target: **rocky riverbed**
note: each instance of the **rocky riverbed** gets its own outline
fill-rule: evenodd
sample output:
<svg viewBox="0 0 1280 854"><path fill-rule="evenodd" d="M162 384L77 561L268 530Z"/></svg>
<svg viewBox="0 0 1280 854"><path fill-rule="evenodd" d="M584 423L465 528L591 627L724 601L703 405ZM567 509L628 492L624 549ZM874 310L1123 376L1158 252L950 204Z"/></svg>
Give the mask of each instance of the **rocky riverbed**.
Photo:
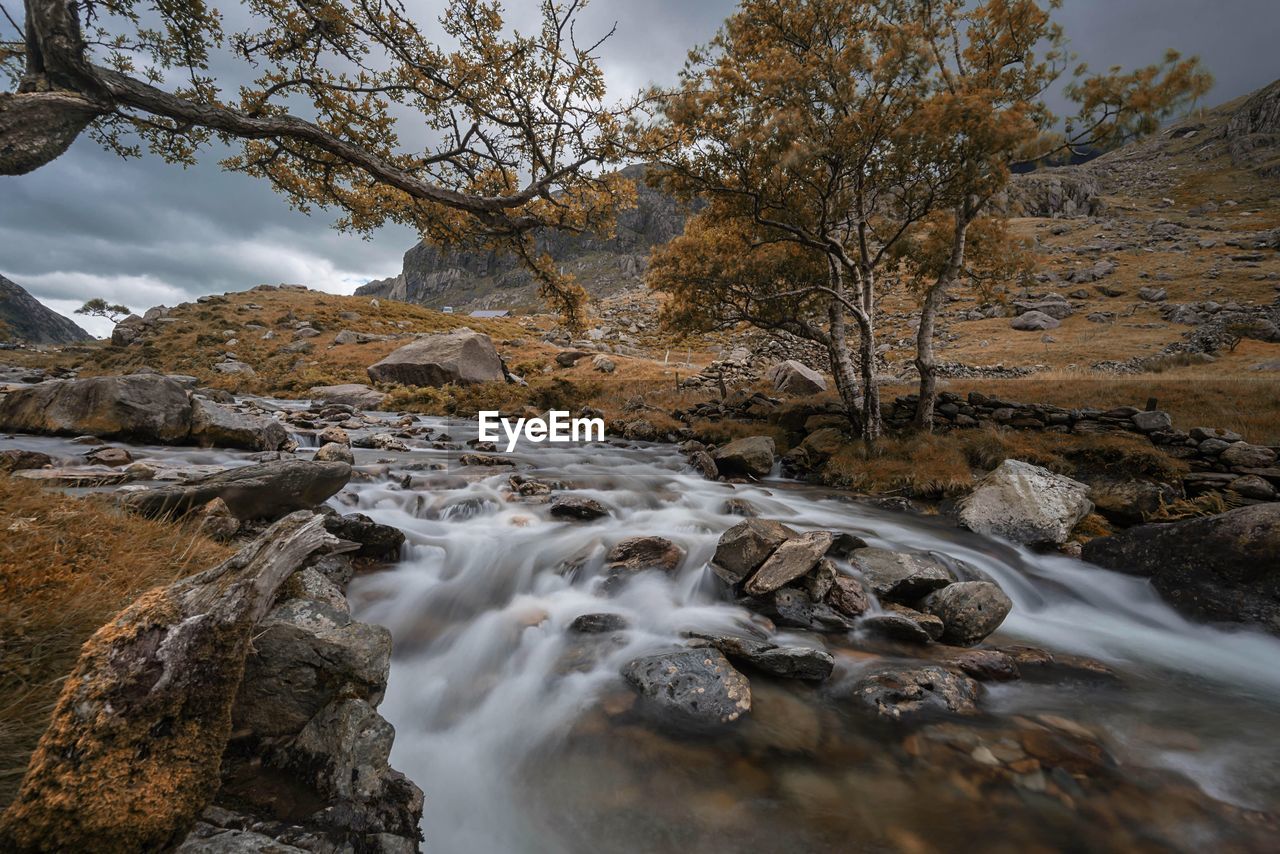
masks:
<svg viewBox="0 0 1280 854"><path fill-rule="evenodd" d="M885 510L837 492L782 479L771 459L756 482L709 481L673 446L627 441L571 446L524 445L499 455L474 440L474 423L358 411L349 406L258 400L252 414L278 424L297 451L221 450L14 434L0 445L40 480L73 489L113 489L139 512L197 512L229 537L255 537L265 513L323 505L329 535L352 544L294 576L263 619L242 687L219 793L183 850L351 850L410 850L414 784L425 793L422 827L428 851L830 851L863 848L946 850L999 826L995 849L1265 850L1280 797L1280 676L1273 666L1280 642L1255 628L1220 629L1181 618L1144 579L1111 571L961 528L946 519ZM364 558L344 597L353 549ZM761 461L743 452L744 474Z"/></svg>

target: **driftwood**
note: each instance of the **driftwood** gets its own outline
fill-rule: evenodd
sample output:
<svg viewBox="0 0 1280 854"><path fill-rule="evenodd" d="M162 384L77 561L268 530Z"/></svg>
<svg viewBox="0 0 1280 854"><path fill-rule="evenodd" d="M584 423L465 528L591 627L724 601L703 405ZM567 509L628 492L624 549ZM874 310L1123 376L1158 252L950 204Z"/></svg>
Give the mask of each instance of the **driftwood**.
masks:
<svg viewBox="0 0 1280 854"><path fill-rule="evenodd" d="M231 710L242 676L254 626L270 609L279 587L310 555L335 541L323 528L323 516L298 511L280 520L254 542L216 568L148 592L97 631L85 646L30 764L18 797L0 820L0 850L26 852L78 851L131 852L164 850L181 842L218 790L221 758L231 729Z"/></svg>

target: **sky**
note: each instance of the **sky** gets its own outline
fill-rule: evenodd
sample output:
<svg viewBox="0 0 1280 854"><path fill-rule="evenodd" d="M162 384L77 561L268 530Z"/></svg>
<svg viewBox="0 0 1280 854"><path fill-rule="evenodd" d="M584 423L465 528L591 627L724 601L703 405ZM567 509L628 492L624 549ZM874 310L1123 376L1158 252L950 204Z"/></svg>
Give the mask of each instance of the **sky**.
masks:
<svg viewBox="0 0 1280 854"><path fill-rule="evenodd" d="M63 157L27 176L0 177L0 271L51 308L70 316L95 335L109 334L111 323L70 314L85 300L98 295L139 312L157 304L173 305L203 294L242 290L261 283L299 283L330 292L349 293L364 282L398 274L403 253L417 241L410 229L386 226L368 240L330 228L335 216L322 210L306 215L293 210L261 180L219 170L220 150L208 149L199 164L186 170L151 157L124 161L81 137ZM1112 65L1137 66L1158 61L1167 47L1201 57L1218 82L1204 103L1212 106L1259 88L1280 76L1275 59L1275 34L1280 31L1280 1L1271 0L1067 0L1058 15L1079 58L1100 70ZM593 0L577 23L580 40L618 28L601 49L601 62L612 96L621 98L650 84L671 84L690 47L709 39L735 4L732 0ZM532 0L509 2L508 20L517 27L530 30L536 5ZM418 19L429 24L438 14L441 0L405 0ZM234 30L238 9L223 0L214 0ZM231 80L244 72L239 66L215 66L215 72Z"/></svg>

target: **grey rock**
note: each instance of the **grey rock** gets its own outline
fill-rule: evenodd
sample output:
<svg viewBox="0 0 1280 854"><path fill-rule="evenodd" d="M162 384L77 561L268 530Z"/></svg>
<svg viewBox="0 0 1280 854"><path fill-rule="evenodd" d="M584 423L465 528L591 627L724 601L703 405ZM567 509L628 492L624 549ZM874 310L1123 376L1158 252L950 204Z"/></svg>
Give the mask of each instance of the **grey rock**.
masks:
<svg viewBox="0 0 1280 854"><path fill-rule="evenodd" d="M1159 430L1168 430L1172 428L1172 418L1168 412L1156 410L1140 412L1133 415L1131 419L1135 426L1143 432L1147 433Z"/></svg>
<svg viewBox="0 0 1280 854"><path fill-rule="evenodd" d="M831 547L834 541L834 535L824 531L815 531L786 539L777 546L744 585L744 593L759 596L772 592L810 572Z"/></svg>
<svg viewBox="0 0 1280 854"><path fill-rule="evenodd" d="M273 418L243 413L222 405L196 397L191 400L192 414L190 437L193 443L204 446L236 448L247 450L270 451L282 449L289 444L290 438L283 425Z"/></svg>
<svg viewBox="0 0 1280 854"><path fill-rule="evenodd" d="M352 620L350 615L318 600L293 598L274 608L255 630L255 651L246 661L245 674L233 711L233 725L261 737L296 735L328 704L339 698L360 698L374 705L382 699L390 664L391 636L385 628Z"/></svg>
<svg viewBox="0 0 1280 854"><path fill-rule="evenodd" d="M728 529L720 538L710 565L711 570L728 584L735 585L743 581L762 564L778 545L792 537L798 536L797 532L776 521L751 518Z"/></svg>
<svg viewBox="0 0 1280 854"><path fill-rule="evenodd" d="M820 373L795 360L782 361L768 372L768 377L777 392L798 396L805 396L822 393L827 390L826 380Z"/></svg>
<svg viewBox="0 0 1280 854"><path fill-rule="evenodd" d="M1004 538L1027 545L1065 542L1076 524L1093 510L1087 485L1022 461L1007 459L997 468L982 478L973 491L960 502L959 517L961 524L975 532Z"/></svg>
<svg viewBox="0 0 1280 854"><path fill-rule="evenodd" d="M718 472L727 477L737 476L766 477L772 470L776 453L774 439L766 436L751 436L735 440L716 450L713 456Z"/></svg>
<svg viewBox="0 0 1280 854"><path fill-rule="evenodd" d="M751 710L751 690L747 679L735 669L720 651L712 648L685 648L634 659L623 666L622 675L663 718L672 722L705 726L715 726L732 723Z"/></svg>
<svg viewBox="0 0 1280 854"><path fill-rule="evenodd" d="M366 370L373 381L416 386L439 387L449 384L468 385L490 382L505 382L506 376L502 361L488 336L464 327L449 333L424 336L396 350Z"/></svg>
<svg viewBox="0 0 1280 854"><path fill-rule="evenodd" d="M940 618L944 627L942 638L945 642L963 646L970 646L979 642L997 629L1012 609L1012 602L998 585L987 581L962 581L948 586L934 592L924 599L922 605L925 611Z"/></svg>
<svg viewBox="0 0 1280 854"><path fill-rule="evenodd" d="M1059 320L1039 311L1029 311L1013 319L1010 324L1011 328L1022 331L1040 331L1054 329L1061 325Z"/></svg>
<svg viewBox="0 0 1280 854"><path fill-rule="evenodd" d="M321 386L313 387L309 390L309 394L312 399L332 403L344 404L363 410L371 410L380 407L387 395L362 384L349 383L329 386Z"/></svg>
<svg viewBox="0 0 1280 854"><path fill-rule="evenodd" d="M175 444L185 441L191 429L192 405L181 384L157 374L136 374L124 376L49 381L11 391L0 400L0 431L62 435L93 435L102 438L120 438L144 443Z"/></svg>
<svg viewBox="0 0 1280 854"><path fill-rule="evenodd" d="M342 515L330 515L325 517L325 528L333 535L350 542L358 543L360 547L354 556L386 561L393 561L397 559L406 539L404 533L395 527L376 522L367 515L359 513Z"/></svg>
<svg viewBox="0 0 1280 854"><path fill-rule="evenodd" d="M1237 442L1228 446L1218 457L1219 462L1232 466L1246 468L1263 468L1268 467L1276 461L1276 453L1267 446L1253 445L1243 442Z"/></svg>
<svg viewBox="0 0 1280 854"><path fill-rule="evenodd" d="M317 507L344 487L350 479L351 467L345 463L296 460L280 460L231 469L180 484L166 485L130 494L123 499L127 507L148 516L157 516L171 513L180 515L202 506L220 497L238 519L274 519L293 511Z"/></svg>
<svg viewBox="0 0 1280 854"><path fill-rule="evenodd" d="M552 518L581 521L589 521L610 515L609 509L596 500L579 496L563 495L553 500L549 508Z"/></svg>
<svg viewBox="0 0 1280 854"><path fill-rule="evenodd" d="M865 548L854 551L850 558L851 566L860 573L874 595L878 598L891 601L910 602L920 598L935 590L950 584L956 580L950 569L933 557L923 554L893 551L877 548Z"/></svg>
<svg viewBox="0 0 1280 854"><path fill-rule="evenodd" d="M857 680L852 687L852 697L858 703L883 718L894 721L909 721L930 716L951 714L972 715L978 711L976 702L981 692L981 686L968 676L944 667L933 665L914 666L900 665L877 670Z"/></svg>
<svg viewBox="0 0 1280 854"><path fill-rule="evenodd" d="M336 462L342 462L350 465L354 465L354 456L350 446L333 442L328 442L317 449L313 457L315 461Z"/></svg>
<svg viewBox="0 0 1280 854"><path fill-rule="evenodd" d="M1093 539L1084 545L1083 559L1122 572L1149 577L1154 587L1176 608L1188 614L1211 620L1254 623L1273 633L1280 634L1280 544L1280 503L1264 503L1235 509L1219 515L1169 523L1140 525L1111 537Z"/></svg>

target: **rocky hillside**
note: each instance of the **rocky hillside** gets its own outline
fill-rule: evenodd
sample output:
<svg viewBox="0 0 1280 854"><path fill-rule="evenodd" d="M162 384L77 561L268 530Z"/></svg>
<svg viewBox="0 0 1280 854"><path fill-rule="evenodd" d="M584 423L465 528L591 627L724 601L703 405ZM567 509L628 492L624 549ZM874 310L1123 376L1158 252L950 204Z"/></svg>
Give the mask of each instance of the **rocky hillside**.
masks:
<svg viewBox="0 0 1280 854"><path fill-rule="evenodd" d="M52 344L65 344L88 340L92 337L72 321L42 305L24 289L4 276L0 276L0 341L17 342L39 345Z"/></svg>
<svg viewBox="0 0 1280 854"><path fill-rule="evenodd" d="M449 251L421 242L405 253L403 271L399 276L369 283L356 291L358 295L389 298L438 308L449 305L458 309L509 308L539 305L535 286L526 270L511 256L481 251ZM552 232L538 239L540 247L548 252L595 297L609 295L639 285L651 246L663 244L682 231L686 213L675 199L646 185L643 166L631 166L622 171L637 184L637 205L619 213L615 236L605 239Z"/></svg>

